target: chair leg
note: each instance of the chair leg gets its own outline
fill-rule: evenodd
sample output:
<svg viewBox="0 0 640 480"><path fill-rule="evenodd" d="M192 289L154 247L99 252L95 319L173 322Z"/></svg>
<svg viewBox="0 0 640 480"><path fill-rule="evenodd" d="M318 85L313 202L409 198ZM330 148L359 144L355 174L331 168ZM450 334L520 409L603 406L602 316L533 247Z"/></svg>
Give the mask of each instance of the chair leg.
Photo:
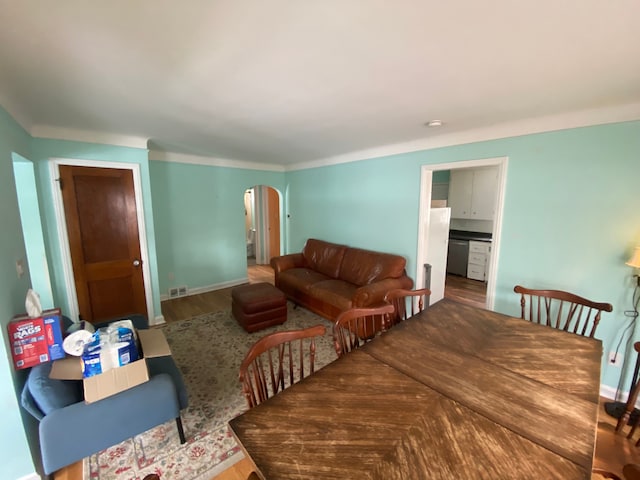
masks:
<svg viewBox="0 0 640 480"><path fill-rule="evenodd" d="M180 441L181 444L185 444L186 440L182 423L181 418L179 415L176 419L176 423L179 435Z"/></svg>

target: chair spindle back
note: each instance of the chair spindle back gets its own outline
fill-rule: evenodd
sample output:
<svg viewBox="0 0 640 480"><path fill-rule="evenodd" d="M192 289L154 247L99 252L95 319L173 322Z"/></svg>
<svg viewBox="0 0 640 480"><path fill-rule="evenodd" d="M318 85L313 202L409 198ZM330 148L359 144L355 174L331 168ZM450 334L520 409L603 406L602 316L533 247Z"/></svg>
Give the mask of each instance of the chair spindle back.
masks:
<svg viewBox="0 0 640 480"><path fill-rule="evenodd" d="M556 290L538 290L530 289L517 285L513 290L521 296L521 318L557 329L584 336L593 337L600 320L602 311L612 312L612 304L595 302L568 292Z"/></svg>
<svg viewBox="0 0 640 480"><path fill-rule="evenodd" d="M429 306L429 298L432 292L428 289L407 290L405 289L395 289L388 292L385 297L385 301L393 305L395 310L390 322L392 326L413 316L418 313L422 312L425 308Z"/></svg>
<svg viewBox="0 0 640 480"><path fill-rule="evenodd" d="M277 332L265 336L260 339L250 348L241 365L239 377L249 409L256 406L287 387L314 373L315 367L316 337L323 336L326 332L325 326L317 325L306 329Z"/></svg>
<svg viewBox="0 0 640 480"><path fill-rule="evenodd" d="M355 308L349 309L341 313L337 318L333 328L333 335L336 352L339 357L347 353L371 340L376 336L389 328L394 309L393 305L386 304L381 306L373 308Z"/></svg>

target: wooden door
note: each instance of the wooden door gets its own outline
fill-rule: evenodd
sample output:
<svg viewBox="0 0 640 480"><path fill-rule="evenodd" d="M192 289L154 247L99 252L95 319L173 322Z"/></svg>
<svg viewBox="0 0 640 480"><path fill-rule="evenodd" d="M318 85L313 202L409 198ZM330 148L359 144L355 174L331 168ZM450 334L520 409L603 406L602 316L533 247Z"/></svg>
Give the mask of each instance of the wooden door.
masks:
<svg viewBox="0 0 640 480"><path fill-rule="evenodd" d="M276 190L270 187L267 188L268 196L267 200L268 206L268 219L267 223L268 227L269 245L269 260L274 257L280 256L280 233L279 196Z"/></svg>
<svg viewBox="0 0 640 480"><path fill-rule="evenodd" d="M85 320L96 322L136 313L147 315L146 302L132 170L70 166L60 165L60 180L80 317Z"/></svg>

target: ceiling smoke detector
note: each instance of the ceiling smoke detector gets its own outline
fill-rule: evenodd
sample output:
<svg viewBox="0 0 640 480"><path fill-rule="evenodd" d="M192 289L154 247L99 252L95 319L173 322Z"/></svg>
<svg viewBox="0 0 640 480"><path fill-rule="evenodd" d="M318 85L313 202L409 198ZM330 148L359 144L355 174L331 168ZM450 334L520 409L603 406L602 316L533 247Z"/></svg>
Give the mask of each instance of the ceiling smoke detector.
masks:
<svg viewBox="0 0 640 480"><path fill-rule="evenodd" d="M424 124L428 127L439 127L443 125L443 124L442 120L436 120L438 119L429 121L426 123Z"/></svg>

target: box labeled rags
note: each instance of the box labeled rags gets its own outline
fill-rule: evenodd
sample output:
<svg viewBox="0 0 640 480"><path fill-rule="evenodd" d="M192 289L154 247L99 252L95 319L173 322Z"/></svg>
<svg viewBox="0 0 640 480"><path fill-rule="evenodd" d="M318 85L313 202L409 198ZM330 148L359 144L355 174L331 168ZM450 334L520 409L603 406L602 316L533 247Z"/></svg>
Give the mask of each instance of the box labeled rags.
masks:
<svg viewBox="0 0 640 480"><path fill-rule="evenodd" d="M28 368L49 361L64 358L65 354L62 347L62 340L61 313L60 309L53 309L42 312L40 316L32 318L26 314L16 315L8 325L8 331L14 367L18 369Z"/></svg>

